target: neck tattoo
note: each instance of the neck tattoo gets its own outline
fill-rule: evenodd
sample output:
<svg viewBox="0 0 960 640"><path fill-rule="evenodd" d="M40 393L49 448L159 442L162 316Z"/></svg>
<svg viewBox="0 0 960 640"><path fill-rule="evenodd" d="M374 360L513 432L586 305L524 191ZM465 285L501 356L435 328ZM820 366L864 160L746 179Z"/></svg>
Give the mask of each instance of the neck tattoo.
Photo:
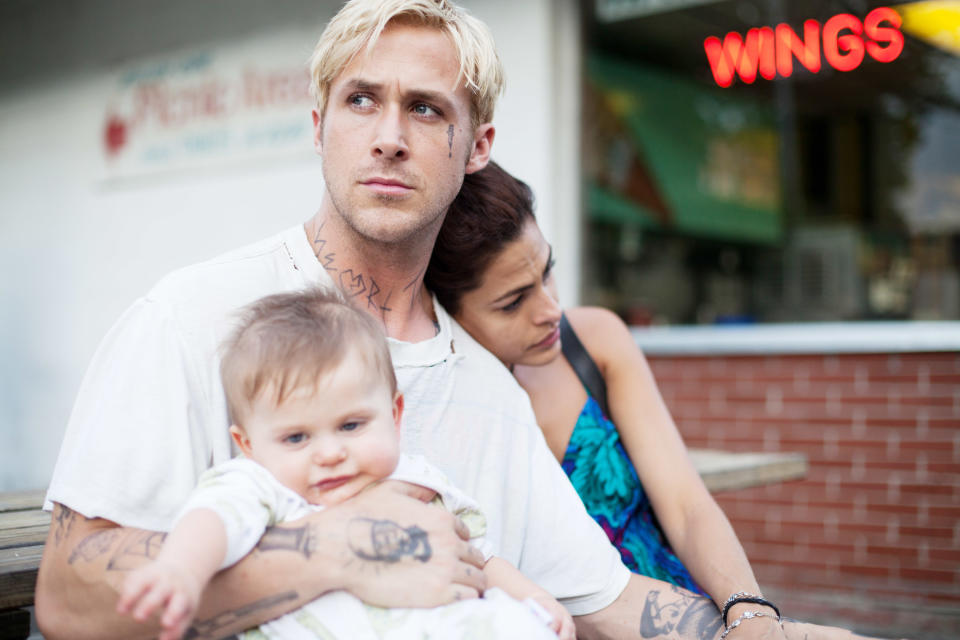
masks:
<svg viewBox="0 0 960 640"><path fill-rule="evenodd" d="M364 299L367 309L382 317L393 309L388 305L393 291L383 291L372 276L351 268L345 268L337 262L336 253L327 249L327 239L323 237L322 231L326 221L317 225L312 237L312 243L315 256L325 270L329 273L331 278L345 296L352 300L356 299L362 304Z"/></svg>

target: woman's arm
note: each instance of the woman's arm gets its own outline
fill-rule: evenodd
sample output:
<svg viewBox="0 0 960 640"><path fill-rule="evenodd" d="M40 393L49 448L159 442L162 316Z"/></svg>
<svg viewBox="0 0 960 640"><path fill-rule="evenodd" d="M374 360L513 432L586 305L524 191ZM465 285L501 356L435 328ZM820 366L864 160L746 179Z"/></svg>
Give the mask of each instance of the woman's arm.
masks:
<svg viewBox="0 0 960 640"><path fill-rule="evenodd" d="M636 470L661 525L674 551L700 585L721 608L730 594L740 591L759 593L759 587L742 547L728 520L706 488L689 458L685 445L661 396L649 366L624 323L614 313L598 308L578 308L567 312L571 324L600 368L606 382L612 420L616 425L627 453ZM758 605L738 604L730 611L729 620L733 620L745 610L758 610ZM758 631L765 626L762 620L754 620L748 626Z"/></svg>
<svg viewBox="0 0 960 640"><path fill-rule="evenodd" d="M462 522L444 511L423 504L412 496L417 490L402 483L384 483L338 506L268 530L255 550L234 566L215 575L205 590L192 629L195 638L223 638L286 613L333 589L346 589L364 601L383 606L434 606L477 595L486 585L482 572L469 569L483 567L482 555L467 542L469 534ZM91 519L56 503L40 569L36 594L36 615L42 632L48 640L119 639L157 637L159 624L140 624L116 612L117 597L127 573L157 558L165 534L124 527L103 519ZM390 521L402 528L416 526L425 532L432 551L429 560L403 556L402 550L382 550L389 556L380 561L352 551L370 538L371 525L378 521Z"/></svg>

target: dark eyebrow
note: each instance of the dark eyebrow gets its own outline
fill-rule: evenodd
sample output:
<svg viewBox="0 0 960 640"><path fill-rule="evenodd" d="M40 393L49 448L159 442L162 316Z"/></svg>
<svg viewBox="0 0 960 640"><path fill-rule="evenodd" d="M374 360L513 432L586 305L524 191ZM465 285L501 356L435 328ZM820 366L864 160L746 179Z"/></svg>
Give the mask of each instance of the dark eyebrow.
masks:
<svg viewBox="0 0 960 640"><path fill-rule="evenodd" d="M359 78L354 78L345 82L342 89L344 92L363 91L377 92L382 88L382 84L375 83Z"/></svg>
<svg viewBox="0 0 960 640"><path fill-rule="evenodd" d="M438 92L423 90L411 90L406 96L409 101L414 102L425 102L435 104L444 111L449 111L453 108L450 100L446 95Z"/></svg>
<svg viewBox="0 0 960 640"><path fill-rule="evenodd" d="M506 293L493 301L494 304L525 291L531 289L533 285L528 285L519 287ZM548 245L549 249L548 257L543 272L544 277L550 271L553 258L553 250L552 245Z"/></svg>
<svg viewBox="0 0 960 640"><path fill-rule="evenodd" d="M506 293L493 301L493 304L499 303L505 299L528 290L532 288L532 285L524 285L526 286L519 287Z"/></svg>
<svg viewBox="0 0 960 640"><path fill-rule="evenodd" d="M448 111L452 109L452 103L446 94L434 91L414 89L409 91L404 94L405 101L410 102L425 102L435 104L443 110ZM345 91L364 91L375 93L382 91L384 84L372 82L361 78L354 78L347 81L343 86Z"/></svg>
<svg viewBox="0 0 960 640"><path fill-rule="evenodd" d="M553 250L552 245L548 245L549 247L548 258L546 262L544 267L543 274L545 277L549 272L553 265Z"/></svg>

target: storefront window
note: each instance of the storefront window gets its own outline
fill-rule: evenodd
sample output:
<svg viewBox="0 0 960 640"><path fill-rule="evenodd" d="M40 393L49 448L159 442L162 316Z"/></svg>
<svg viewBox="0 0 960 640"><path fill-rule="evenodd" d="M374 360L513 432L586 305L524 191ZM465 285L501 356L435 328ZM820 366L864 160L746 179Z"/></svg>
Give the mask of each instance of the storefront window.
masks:
<svg viewBox="0 0 960 640"><path fill-rule="evenodd" d="M960 320L960 10L955 2L916 2L889 6L878 2L755 0L716 2L689 0L596 0L588 9L583 141L587 226L583 300L618 310L630 324L697 324L894 319Z"/></svg>

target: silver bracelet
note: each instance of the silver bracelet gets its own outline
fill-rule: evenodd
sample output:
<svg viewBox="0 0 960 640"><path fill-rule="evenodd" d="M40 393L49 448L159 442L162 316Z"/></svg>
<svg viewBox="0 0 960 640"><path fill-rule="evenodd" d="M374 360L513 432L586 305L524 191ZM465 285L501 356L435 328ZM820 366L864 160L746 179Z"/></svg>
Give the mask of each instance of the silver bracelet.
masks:
<svg viewBox="0 0 960 640"><path fill-rule="evenodd" d="M739 626L745 620L763 617L775 618L778 623L782 623L780 617L757 611L747 611L742 614L731 623L720 635L720 640L724 640L731 631Z"/></svg>
<svg viewBox="0 0 960 640"><path fill-rule="evenodd" d="M738 591L729 596L721 608L721 615L724 626L726 627L729 610L731 609L734 604L745 599L749 602L755 602L758 600L763 600L762 594L755 594L744 591Z"/></svg>
<svg viewBox="0 0 960 640"><path fill-rule="evenodd" d="M759 593L755 594L748 592L743 591L739 591L731 594L727 599L724 606L731 604L735 600L744 597L748 597L763 598L763 595Z"/></svg>

